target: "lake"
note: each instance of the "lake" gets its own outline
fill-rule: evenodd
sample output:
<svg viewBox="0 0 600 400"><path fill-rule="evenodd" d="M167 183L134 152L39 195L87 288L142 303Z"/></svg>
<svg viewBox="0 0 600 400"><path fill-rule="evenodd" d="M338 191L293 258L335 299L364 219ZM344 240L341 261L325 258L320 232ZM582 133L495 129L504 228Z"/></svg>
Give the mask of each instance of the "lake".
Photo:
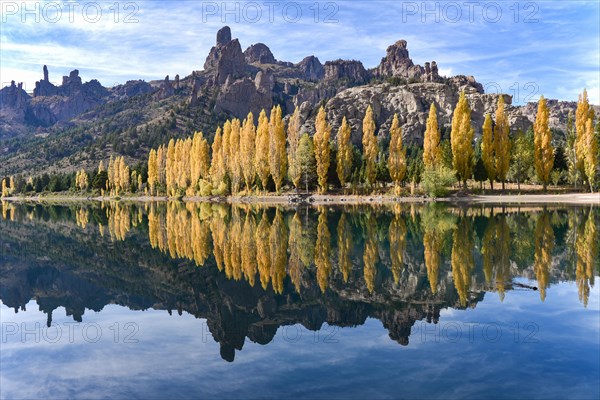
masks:
<svg viewBox="0 0 600 400"><path fill-rule="evenodd" d="M592 207L526 206L474 206L412 205L325 207L280 207L191 203L89 203L58 205L4 203L0 220L0 315L2 326L0 365L1 398L297 398L558 398L597 399L600 395L600 334L599 257L600 209Z"/></svg>

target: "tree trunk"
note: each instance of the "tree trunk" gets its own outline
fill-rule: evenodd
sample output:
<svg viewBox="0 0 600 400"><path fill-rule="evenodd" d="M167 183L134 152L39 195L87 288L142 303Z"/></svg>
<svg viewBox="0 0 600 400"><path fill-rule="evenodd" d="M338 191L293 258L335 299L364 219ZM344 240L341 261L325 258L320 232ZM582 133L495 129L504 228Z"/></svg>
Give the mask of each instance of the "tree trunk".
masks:
<svg viewBox="0 0 600 400"><path fill-rule="evenodd" d="M491 178L490 181L491 191L493 191L493 181Z"/></svg>
<svg viewBox="0 0 600 400"><path fill-rule="evenodd" d="M467 189L467 180L465 180L467 179L463 180L463 187L466 191Z"/></svg>
<svg viewBox="0 0 600 400"><path fill-rule="evenodd" d="M504 193L505 189L505 181L502 181L502 190Z"/></svg>
<svg viewBox="0 0 600 400"><path fill-rule="evenodd" d="M517 180L518 190L520 193L520 180Z"/></svg>
<svg viewBox="0 0 600 400"><path fill-rule="evenodd" d="M545 181L543 184L543 190L546 194L547 190L547 184Z"/></svg>

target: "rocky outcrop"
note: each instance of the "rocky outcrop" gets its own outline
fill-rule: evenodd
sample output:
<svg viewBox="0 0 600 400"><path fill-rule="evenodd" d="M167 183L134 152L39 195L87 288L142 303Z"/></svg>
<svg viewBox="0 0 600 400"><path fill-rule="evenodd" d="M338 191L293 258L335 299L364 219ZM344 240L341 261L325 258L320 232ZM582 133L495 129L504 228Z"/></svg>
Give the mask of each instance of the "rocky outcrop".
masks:
<svg viewBox="0 0 600 400"><path fill-rule="evenodd" d="M272 73L268 72L259 72L254 80L249 78L245 78L233 81L229 79L223 87L217 97L214 109L215 113L225 113L241 119L245 118L249 112L253 112L257 117L262 109L269 110L273 104L272 92L274 83Z"/></svg>
<svg viewBox="0 0 600 400"><path fill-rule="evenodd" d="M257 43L249 47L244 51L244 55L246 63L250 64L254 63L265 64L275 64L276 60L271 51L265 44L261 43Z"/></svg>
<svg viewBox="0 0 600 400"><path fill-rule="evenodd" d="M209 54L206 59L204 66L205 70L213 74L215 84L223 84L229 77L233 79L241 78L245 75L246 65L245 59L238 39L231 40L231 33L230 28L226 26L217 32L217 39L216 46L212 47Z"/></svg>
<svg viewBox="0 0 600 400"><path fill-rule="evenodd" d="M484 90L483 85L477 82L473 76L458 75L448 78L448 83L455 88L458 92L465 91L465 93L476 93L483 94Z"/></svg>
<svg viewBox="0 0 600 400"><path fill-rule="evenodd" d="M309 56L304 58L301 62L295 65L296 68L299 69L302 76L304 80L311 81L317 81L322 79L325 75L325 71L322 64L317 57L313 56Z"/></svg>
<svg viewBox="0 0 600 400"><path fill-rule="evenodd" d="M326 62L324 66L324 80L329 81L346 80L350 83L357 84L362 84L368 82L368 74L363 65L360 61L352 60L340 60L330 61Z"/></svg>
<svg viewBox="0 0 600 400"><path fill-rule="evenodd" d="M425 72L424 68L418 65L415 65L409 56L409 53L407 47L407 41L403 40L399 40L394 44L388 47L386 52L386 56L382 58L379 66L375 68L374 75L380 78L399 77L407 79L420 79Z"/></svg>
<svg viewBox="0 0 600 400"><path fill-rule="evenodd" d="M112 95L117 99L122 99L130 97L152 93L154 90L152 86L148 83L142 80L130 80L123 85L119 85L112 88Z"/></svg>
<svg viewBox="0 0 600 400"><path fill-rule="evenodd" d="M441 129L450 128L452 113L458 101L459 94L453 87L440 83L418 83L410 85L396 86L388 84L383 84L364 86L347 89L334 96L326 105L327 116L335 131L339 126L344 115L353 128L353 142L360 147L362 132L362 122L366 108L372 106L379 131L378 135L382 137L387 136L394 113L398 114L405 140L416 143L421 143L430 106L433 102L438 110L438 122ZM472 122L477 136L480 132L486 112L494 113L499 95L491 94L468 93L467 97L472 110ZM504 95L506 105L511 105L512 97Z"/></svg>
<svg viewBox="0 0 600 400"><path fill-rule="evenodd" d="M154 96L155 100L159 101L165 99L174 95L175 91L175 89L169 78L168 74L163 81L159 89Z"/></svg>
<svg viewBox="0 0 600 400"><path fill-rule="evenodd" d="M34 97L45 96L53 96L58 95L58 88L49 81L49 73L48 69L46 65L43 66L43 80L36 82L34 92Z"/></svg>
<svg viewBox="0 0 600 400"><path fill-rule="evenodd" d="M23 110L25 109L30 98L30 97L23 88L23 83L15 84L15 81L11 81L11 85L3 88L0 91L0 108L4 108L4 107L16 109Z"/></svg>

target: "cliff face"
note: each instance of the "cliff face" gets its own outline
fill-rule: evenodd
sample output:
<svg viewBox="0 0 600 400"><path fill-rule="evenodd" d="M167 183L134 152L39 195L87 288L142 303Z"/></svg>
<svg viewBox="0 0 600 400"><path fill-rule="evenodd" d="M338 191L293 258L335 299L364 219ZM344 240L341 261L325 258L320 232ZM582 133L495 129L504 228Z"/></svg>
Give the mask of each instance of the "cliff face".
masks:
<svg viewBox="0 0 600 400"><path fill-rule="evenodd" d="M229 26L217 31L216 41L205 60L203 69L184 77L150 82L131 81L113 88L104 88L96 79L83 83L78 71L74 70L57 86L50 82L48 69L44 66L42 79L37 83L32 97L14 83L0 91L0 139L33 133L50 134L48 140L67 127L79 127L85 121L87 129L95 132L101 142L106 126L113 126L116 119L122 118L113 134L137 132L140 147L145 147L143 133L156 122L176 114L174 129L183 131L191 129L212 132L216 123L230 117L245 118L249 111L257 116L261 109L269 109L275 104L281 104L285 114L291 114L297 106L302 108L306 130L310 132L317 106L325 102L328 114L335 128L345 115L352 124L355 136L360 134L362 115L369 104L373 105L380 135L385 136L393 114L398 112L406 140L421 143L428 107L434 102L438 108L440 124L449 128L452 112L461 91L465 91L473 111L473 126L479 135L485 113L494 113L499 94L484 94L483 86L472 76L440 77L435 60L418 66L409 56L408 42L400 40L388 47L379 65L367 70L359 60L338 60L322 63L316 56L308 56L298 63L278 61L267 45L260 43L251 45L243 52L239 40L233 38ZM510 106L511 97L504 94L513 131L528 129L535 120L536 103L520 106ZM568 113L576 108L576 103L549 100L551 129L565 130ZM13 153L21 149L18 145L2 154L8 173L21 173L22 167L12 162ZM100 158L107 158L114 149L106 146L97 152ZM133 101L137 107L134 112L128 99L143 99ZM151 94L149 101L143 97Z"/></svg>

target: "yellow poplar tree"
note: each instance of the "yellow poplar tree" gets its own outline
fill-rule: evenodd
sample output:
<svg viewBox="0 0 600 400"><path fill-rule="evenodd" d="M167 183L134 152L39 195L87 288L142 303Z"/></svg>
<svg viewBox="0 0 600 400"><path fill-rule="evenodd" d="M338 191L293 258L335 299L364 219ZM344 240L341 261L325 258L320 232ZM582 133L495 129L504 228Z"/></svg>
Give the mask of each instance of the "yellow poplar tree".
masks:
<svg viewBox="0 0 600 400"><path fill-rule="evenodd" d="M378 152L377 143L377 139L375 135L375 131L376 127L371 106L369 105L366 111L363 121L363 134L362 139L363 149L363 153L365 161L365 176L367 184L372 187L376 177L376 159Z"/></svg>
<svg viewBox="0 0 600 400"><path fill-rule="evenodd" d="M473 128L471 124L471 110L463 90L460 95L459 100L454 111L452 122L451 139L451 145L453 161L453 166L462 179L464 188L466 189L466 182L471 177L473 161L473 147L472 143L474 134Z"/></svg>
<svg viewBox="0 0 600 400"><path fill-rule="evenodd" d="M218 127L216 132L212 146L212 157L211 161L210 174L214 185L217 186L223 181L225 174L225 168L223 160L222 151L222 131L220 127Z"/></svg>
<svg viewBox="0 0 600 400"><path fill-rule="evenodd" d="M164 145L160 145L157 151L157 186L161 184L163 188L166 183L166 150Z"/></svg>
<svg viewBox="0 0 600 400"><path fill-rule="evenodd" d="M338 147L337 156L337 174L342 188L345 188L346 184L351 172L352 162L352 146L350 142L351 134L351 129L345 116L344 116L340 127L337 134L337 143Z"/></svg>
<svg viewBox="0 0 600 400"><path fill-rule="evenodd" d="M546 100L542 95L538 103L537 113L534 125L534 151L536 172L539 180L542 182L544 191L546 191L554 161L554 150L551 144L551 133L549 127L549 112Z"/></svg>
<svg viewBox="0 0 600 400"><path fill-rule="evenodd" d="M262 189L266 191L270 172L269 165L269 121L265 111L263 108L259 116L256 139L255 168L262 185Z"/></svg>
<svg viewBox="0 0 600 400"><path fill-rule="evenodd" d="M390 143L388 163L388 168L391 177L394 182L397 194L399 191L400 183L403 181L406 175L407 166L406 159L406 150L403 146L402 139L402 131L400 127L397 114L394 114L392 125L390 129Z"/></svg>
<svg viewBox="0 0 600 400"><path fill-rule="evenodd" d="M593 186L594 182L597 171L599 154L598 147L598 139L595 133L591 117L586 122L585 137L586 139L584 165L584 169L590 186L590 190L592 193L594 189Z"/></svg>
<svg viewBox="0 0 600 400"><path fill-rule="evenodd" d="M225 175L229 175L230 167L230 162L229 158L230 156L230 147L231 125L231 121L227 120L223 126L222 147L221 149L224 166Z"/></svg>
<svg viewBox="0 0 600 400"><path fill-rule="evenodd" d="M510 164L510 151L511 149L509 137L510 125L505 110L505 105L503 96L499 97L496 113L496 124L494 128L494 136L495 159L496 179L502 183L502 189L505 190L505 183Z"/></svg>
<svg viewBox="0 0 600 400"><path fill-rule="evenodd" d="M280 193L281 187L287 171L287 163L286 142L285 129L283 120L281 107L279 105L272 108L269 124L269 162L270 172L275 184L276 193Z"/></svg>
<svg viewBox="0 0 600 400"><path fill-rule="evenodd" d="M429 115L426 124L426 130L424 135L423 160L425 168L430 169L436 169L440 164L441 159L440 138L440 133L437 120L437 110L435 105L433 102L430 107Z"/></svg>
<svg viewBox="0 0 600 400"><path fill-rule="evenodd" d="M244 121L241 134L240 145L241 166L244 177L247 192L249 192L252 188L256 172L255 165L256 141L256 128L254 124L254 118L252 112L249 112L246 119Z"/></svg>
<svg viewBox="0 0 600 400"><path fill-rule="evenodd" d="M590 106L586 88L583 92L579 97L576 112L575 129L576 127L576 140L575 144L576 158L576 166L583 174L585 171L584 161L586 157L587 134L586 124L588 119L594 119L594 111Z"/></svg>
<svg viewBox="0 0 600 400"><path fill-rule="evenodd" d="M158 172L157 153L155 149L151 149L149 154L148 161L148 183L150 190L150 195L153 195L155 193L155 189L158 178Z"/></svg>
<svg viewBox="0 0 600 400"><path fill-rule="evenodd" d="M482 131L482 140L481 144L482 160L490 182L491 189L493 190L493 183L496 177L496 162L494 140L493 133L492 120L490 114L486 114L484 123Z"/></svg>
<svg viewBox="0 0 600 400"><path fill-rule="evenodd" d="M298 190L301 183L302 174L301 173L301 167L297 159L297 154L300 138L301 124L299 107L296 107L294 112L289 121L287 130L288 156L288 175L290 180Z"/></svg>
<svg viewBox="0 0 600 400"><path fill-rule="evenodd" d="M168 144L166 154L166 171L165 169L166 177L166 186L167 194L171 196L174 194L174 190L176 182L175 161L175 140L171 139Z"/></svg>
<svg viewBox="0 0 600 400"><path fill-rule="evenodd" d="M331 127L326 119L326 114L323 106L322 105L315 120L315 127L316 131L314 137L315 155L317 166L317 173L319 188L321 193L325 193L328 187L327 180L328 171L330 163L330 145Z"/></svg>
<svg viewBox="0 0 600 400"><path fill-rule="evenodd" d="M236 118L231 123L231 132L229 140L229 163L228 167L232 185L232 190L235 194L239 191L243 177L241 166L240 144L241 124L240 120Z"/></svg>

